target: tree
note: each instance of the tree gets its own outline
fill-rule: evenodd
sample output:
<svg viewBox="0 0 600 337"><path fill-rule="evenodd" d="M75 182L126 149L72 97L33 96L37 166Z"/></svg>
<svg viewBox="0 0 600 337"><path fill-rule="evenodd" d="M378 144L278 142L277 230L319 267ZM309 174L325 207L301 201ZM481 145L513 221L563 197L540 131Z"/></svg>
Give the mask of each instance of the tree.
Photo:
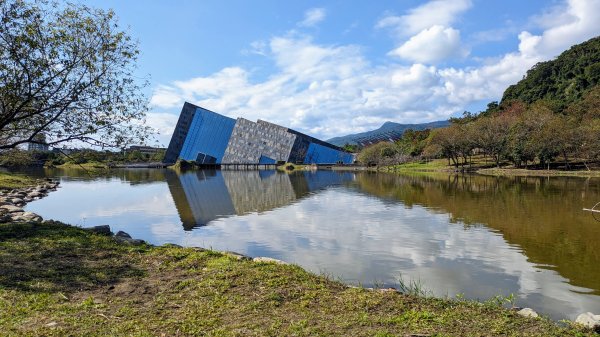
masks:
<svg viewBox="0 0 600 337"><path fill-rule="evenodd" d="M558 115L553 113L549 107L542 101L538 101L530 106L522 116L522 122L528 131L528 135L525 147L533 151L538 159L542 168L546 165L549 170L549 164L557 155L561 154L561 134L565 129L563 123Z"/></svg>
<svg viewBox="0 0 600 337"><path fill-rule="evenodd" d="M439 151L443 157L447 158L450 165L450 159L456 168L458 167L459 161L458 159L460 154L457 144L459 143L459 138L461 137L460 132L456 126L458 124L453 124L452 126L433 130L429 139L429 143L424 151L427 153L434 153L435 151Z"/></svg>
<svg viewBox="0 0 600 337"><path fill-rule="evenodd" d="M406 161L408 159L406 157L399 153L397 145L391 142L383 141L367 147L362 150L358 155L358 161L364 164L369 166L376 165L378 166L383 165L389 165L398 164Z"/></svg>
<svg viewBox="0 0 600 337"><path fill-rule="evenodd" d="M27 142L38 142L35 137L43 132L49 145L70 141L80 141L97 146L121 146L126 143L144 141L151 130L144 125L147 101L140 91L147 83L141 83L134 74L137 57L139 53L137 43L125 32L120 30L114 13L77 4L59 4L43 0L2 0L0 7L0 149L12 148Z"/></svg>
<svg viewBox="0 0 600 337"><path fill-rule="evenodd" d="M512 123L511 117L507 115L498 115L491 117L483 117L473 122L473 136L477 147L481 148L485 154L492 157L497 167L500 167L500 161L507 152L509 144L509 133Z"/></svg>
<svg viewBox="0 0 600 337"><path fill-rule="evenodd" d="M421 130L417 130L407 129L403 134L401 138L395 143L399 146L399 150L402 154L407 155L414 157L420 156L423 152L424 149L427 144L427 140L430 134L431 130L429 129Z"/></svg>

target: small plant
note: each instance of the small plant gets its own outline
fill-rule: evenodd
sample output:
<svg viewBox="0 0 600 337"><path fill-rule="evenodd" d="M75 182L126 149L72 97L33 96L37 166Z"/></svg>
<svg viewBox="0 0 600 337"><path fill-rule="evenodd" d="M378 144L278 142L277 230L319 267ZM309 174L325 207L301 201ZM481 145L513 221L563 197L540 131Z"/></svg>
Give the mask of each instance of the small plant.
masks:
<svg viewBox="0 0 600 337"><path fill-rule="evenodd" d="M495 307L504 307L510 305L510 308L515 308L516 299L514 294L511 293L511 294L507 296L501 295L497 295L492 297L483 303L486 304L484 305Z"/></svg>
<svg viewBox="0 0 600 337"><path fill-rule="evenodd" d="M420 279L411 279L407 281L400 275L398 279L398 290L403 293L409 295L424 297L432 296L432 291L424 289L424 285Z"/></svg>

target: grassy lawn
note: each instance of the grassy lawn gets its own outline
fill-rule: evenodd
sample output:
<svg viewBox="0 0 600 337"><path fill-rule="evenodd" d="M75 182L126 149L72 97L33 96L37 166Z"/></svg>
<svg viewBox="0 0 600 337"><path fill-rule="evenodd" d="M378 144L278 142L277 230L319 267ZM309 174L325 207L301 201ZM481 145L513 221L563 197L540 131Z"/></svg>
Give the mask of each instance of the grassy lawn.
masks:
<svg viewBox="0 0 600 337"><path fill-rule="evenodd" d="M456 168L453 166L447 166L447 159L435 159L425 162L411 162L403 164L388 166L379 169L382 171L395 172L410 171L421 171L425 172L436 171L442 171L453 170Z"/></svg>
<svg viewBox="0 0 600 337"><path fill-rule="evenodd" d="M97 170L104 170L108 168L106 164L105 163L95 162L90 162L86 163L79 164L71 163L66 163L56 166L57 168L70 169L76 169Z"/></svg>
<svg viewBox="0 0 600 337"><path fill-rule="evenodd" d="M32 186L36 184L36 180L23 175L12 174L0 172L0 189L9 189L25 187Z"/></svg>
<svg viewBox="0 0 600 337"><path fill-rule="evenodd" d="M589 171L585 170L575 171L547 170L533 170L527 169L505 168L489 168L485 169L481 169L477 171L478 174L498 176L570 176L593 177L600 177L600 171Z"/></svg>
<svg viewBox="0 0 600 337"><path fill-rule="evenodd" d="M476 173L485 175L502 176L567 176L600 177L600 171L593 171L582 170L574 171L550 170L518 169L511 166L507 163L501 163L502 168L497 168L490 158L486 159L481 156L473 156L471 165L465 165L464 168ZM427 162L413 162L402 164L383 167L379 167L379 171L390 172L444 172L455 171L456 167L452 165L448 165L447 159L435 159ZM459 170L463 167L459 165Z"/></svg>
<svg viewBox="0 0 600 337"><path fill-rule="evenodd" d="M594 336L575 327L561 327L545 319L523 318L495 304L419 297L384 291L371 291L359 288L349 288L340 283L305 271L297 266L254 262L207 250L171 246L155 247L144 245L135 246L117 243L112 237L100 235L55 222L40 224L0 224L0 330L3 336L188 336L193 335L224 336L404 336L415 334L430 336L486 336L491 335L514 336Z"/></svg>

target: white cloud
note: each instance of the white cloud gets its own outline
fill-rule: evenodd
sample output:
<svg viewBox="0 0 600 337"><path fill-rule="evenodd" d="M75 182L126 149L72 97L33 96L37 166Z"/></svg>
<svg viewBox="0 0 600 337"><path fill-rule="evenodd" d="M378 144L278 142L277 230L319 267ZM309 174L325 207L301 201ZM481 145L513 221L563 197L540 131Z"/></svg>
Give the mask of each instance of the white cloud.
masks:
<svg viewBox="0 0 600 337"><path fill-rule="evenodd" d="M294 35L277 36L264 43L264 54L275 64L275 69L265 81L252 81L252 71L239 67L228 67L209 75L174 82L166 86L159 86L152 101L163 108L179 107L184 99L220 113L233 117L244 117L252 120L263 119L299 130L321 138L326 138L374 129L386 121L411 123L445 119L464 110L469 104L483 100L498 100L508 85L515 83L536 63L553 57L570 46L593 37L600 31L600 0L588 1L573 0L566 3L565 10L573 19L569 20L559 19L562 24L553 26L536 35L526 31L519 34L520 43L517 51L486 60L477 66L459 68L422 65L442 58L463 56L465 51L460 45L459 32L451 28L435 27L427 28L397 50L400 56L415 61L411 66L390 61L373 65L367 60L362 47L354 45L323 45L315 43L310 37ZM426 47L427 40L431 46L429 51Z"/></svg>
<svg viewBox="0 0 600 337"><path fill-rule="evenodd" d="M305 27L310 27L314 26L325 19L326 15L326 10L323 8L313 8L308 10L307 10L304 15L304 19L297 25Z"/></svg>
<svg viewBox="0 0 600 337"><path fill-rule="evenodd" d="M376 25L377 28L392 28L397 32L399 36L413 35L431 27L437 25L448 27L457 20L458 15L471 8L472 4L471 0L434 0L410 10L406 15L400 16L388 15L381 19Z"/></svg>
<svg viewBox="0 0 600 337"><path fill-rule="evenodd" d="M539 24L546 29L541 35L537 36L531 34L520 37L522 45L526 48L529 53L534 52L542 58L547 58L557 56L561 51L570 46L596 36L600 33L600 0L569 0L564 5L544 14L541 18L537 16L533 18L534 22Z"/></svg>
<svg viewBox="0 0 600 337"><path fill-rule="evenodd" d="M154 91L150 101L151 106L157 106L166 108L170 108L180 106L183 102L179 92L177 92L175 88L168 86L163 85L159 85Z"/></svg>
<svg viewBox="0 0 600 337"><path fill-rule="evenodd" d="M469 51L461 45L460 31L450 26L458 20L460 14L472 7L471 0L434 0L410 10L407 14L402 16L388 15L378 21L375 28L391 28L400 45L389 53L388 55L397 56L410 61L429 63L437 62L456 57L465 57Z"/></svg>
<svg viewBox="0 0 600 337"><path fill-rule="evenodd" d="M174 129L176 125L178 119L177 115L170 113L151 112L147 113L146 124L147 125L158 131L157 139L161 145L168 145Z"/></svg>
<svg viewBox="0 0 600 337"><path fill-rule="evenodd" d="M518 37L520 41L518 51L510 53L477 68L459 69L450 68L440 70L440 74L445 80L448 96L448 101L457 103L485 99L499 99L506 87L517 82L536 63L554 58L563 51L575 44L583 42L597 35L600 30L600 0L568 0L560 9L549 12L561 17L554 18L556 24L545 30L539 36L526 31L521 32ZM543 16L546 23L552 22L552 18L548 12ZM539 16L531 19L535 24L540 22ZM566 20L565 16L571 18Z"/></svg>
<svg viewBox="0 0 600 337"><path fill-rule="evenodd" d="M436 62L449 58L466 56L468 52L461 46L460 33L457 29L448 28L438 25L436 25L422 31L416 35L412 37L406 42L388 54L400 57L411 61L427 63Z"/></svg>

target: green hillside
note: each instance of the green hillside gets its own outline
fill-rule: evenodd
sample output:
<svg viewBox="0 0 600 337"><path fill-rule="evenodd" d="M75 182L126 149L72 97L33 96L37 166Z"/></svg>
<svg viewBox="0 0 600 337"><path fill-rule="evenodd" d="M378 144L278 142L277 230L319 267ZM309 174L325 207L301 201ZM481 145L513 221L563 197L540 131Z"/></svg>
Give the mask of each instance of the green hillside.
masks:
<svg viewBox="0 0 600 337"><path fill-rule="evenodd" d="M580 99L588 89L600 84L600 36L572 47L553 60L539 63L530 69L524 78L516 84L508 87L502 98L503 104L517 99L529 104L539 100L548 100L559 110Z"/></svg>

